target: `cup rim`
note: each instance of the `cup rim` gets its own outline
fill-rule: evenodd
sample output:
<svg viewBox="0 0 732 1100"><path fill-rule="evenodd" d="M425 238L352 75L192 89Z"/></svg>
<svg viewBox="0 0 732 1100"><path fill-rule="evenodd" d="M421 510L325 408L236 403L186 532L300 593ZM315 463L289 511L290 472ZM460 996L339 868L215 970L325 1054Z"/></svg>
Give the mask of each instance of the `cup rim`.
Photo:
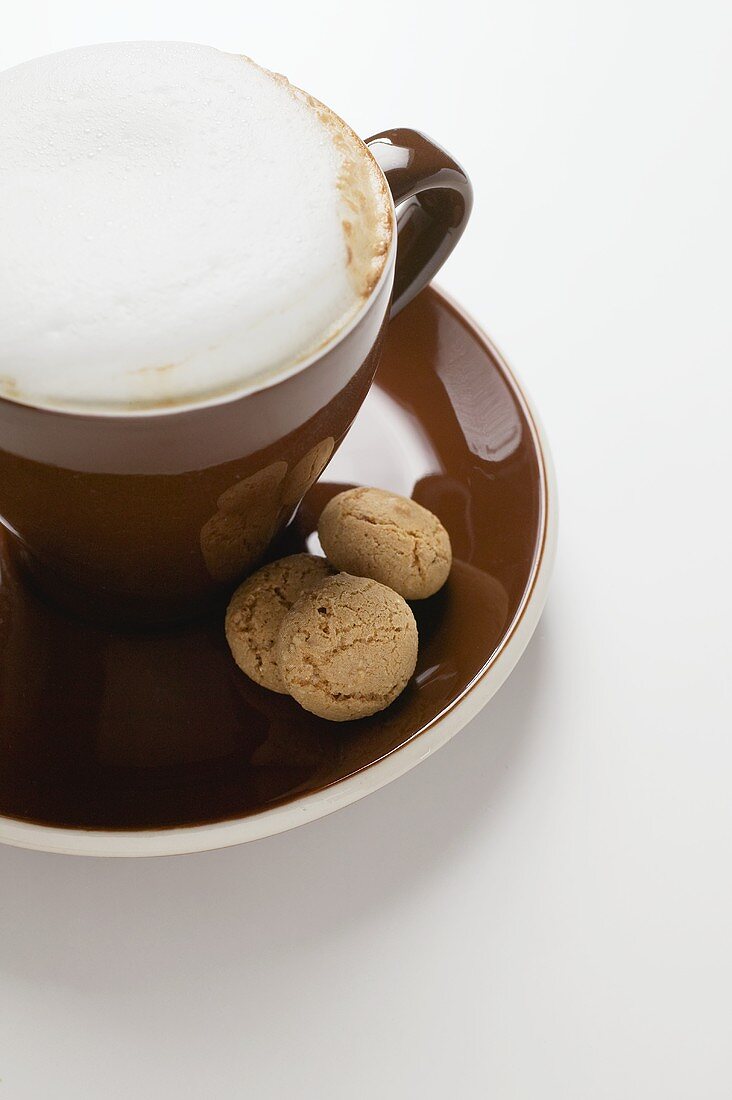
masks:
<svg viewBox="0 0 732 1100"><path fill-rule="evenodd" d="M280 370L275 369L263 372L248 384L229 389L210 397L165 407L138 408L132 410L46 404L20 400L0 395L0 408L22 408L72 419L112 420L116 421L149 420L160 417L169 419L192 412L206 410L231 403L270 388L304 371L342 344L370 311L387 282L393 277L397 248L397 227L396 209L392 193L383 171L366 143L359 137L360 142L380 174L389 203L391 236L383 267L378 279L347 323L328 340L309 355Z"/></svg>

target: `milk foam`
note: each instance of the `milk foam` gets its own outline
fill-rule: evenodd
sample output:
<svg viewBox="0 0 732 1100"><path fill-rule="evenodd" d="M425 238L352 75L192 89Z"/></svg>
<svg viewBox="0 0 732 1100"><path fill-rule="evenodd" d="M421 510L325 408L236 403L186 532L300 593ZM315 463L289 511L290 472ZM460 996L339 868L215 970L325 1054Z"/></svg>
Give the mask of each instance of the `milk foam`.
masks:
<svg viewBox="0 0 732 1100"><path fill-rule="evenodd" d="M82 47L28 62L0 74L0 395L42 406L118 411L189 403L227 392L299 362L332 338L354 317L382 273L391 238L391 205L381 175L366 148L329 110L245 58L190 44L141 42Z"/></svg>

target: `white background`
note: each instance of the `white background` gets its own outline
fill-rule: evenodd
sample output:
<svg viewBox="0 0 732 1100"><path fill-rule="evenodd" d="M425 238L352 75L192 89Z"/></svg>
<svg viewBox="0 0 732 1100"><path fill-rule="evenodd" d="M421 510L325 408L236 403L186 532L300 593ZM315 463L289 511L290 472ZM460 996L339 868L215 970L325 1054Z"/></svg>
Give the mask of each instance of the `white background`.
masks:
<svg viewBox="0 0 732 1100"><path fill-rule="evenodd" d="M396 124L423 128L463 159L478 194L473 223L440 280L480 319L529 386L553 443L561 494L560 550L550 602L534 642L500 694L456 740L401 781L337 815L271 840L218 853L146 862L90 861L0 849L0 1100L241 1097L334 1100L452 1097L509 1100L727 1100L732 1094L732 727L729 696L730 490L732 16L728 5L645 0L451 3L152 2L4 1L0 67L73 44L129 37L183 38L250 54L328 102L364 135Z"/></svg>

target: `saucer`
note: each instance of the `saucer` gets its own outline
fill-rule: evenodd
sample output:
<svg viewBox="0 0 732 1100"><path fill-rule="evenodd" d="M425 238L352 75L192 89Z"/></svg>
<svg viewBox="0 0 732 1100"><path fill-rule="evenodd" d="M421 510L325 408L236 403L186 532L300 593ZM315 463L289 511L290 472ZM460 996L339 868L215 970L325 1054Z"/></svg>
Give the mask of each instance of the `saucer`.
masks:
<svg viewBox="0 0 732 1100"><path fill-rule="evenodd" d="M289 698L262 690L236 668L226 647L221 612L193 625L154 633L122 633L75 620L43 603L24 587L0 541L0 841L42 850L95 855L164 855L213 849L277 833L339 809L398 777L449 740L495 693L515 665L534 631L546 597L556 538L556 493L546 441L525 394L493 345L457 305L433 288L426 290L390 324L378 377L346 440L270 555L318 549L315 522L327 499L356 483L383 487L412 497L441 517L451 536L455 560L448 583L438 595L413 605L420 633L419 659L412 683L391 708L366 720L332 724L304 712Z"/></svg>

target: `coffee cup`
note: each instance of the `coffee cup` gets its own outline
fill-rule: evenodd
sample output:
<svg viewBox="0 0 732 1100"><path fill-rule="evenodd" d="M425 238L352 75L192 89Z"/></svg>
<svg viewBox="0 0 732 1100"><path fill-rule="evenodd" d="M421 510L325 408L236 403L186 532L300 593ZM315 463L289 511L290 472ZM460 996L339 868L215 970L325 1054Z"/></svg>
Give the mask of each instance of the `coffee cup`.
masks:
<svg viewBox="0 0 732 1100"><path fill-rule="evenodd" d="M417 131L396 128L374 136L364 144L389 192L387 242L379 275L347 323L315 349L282 368L203 399L121 409L90 409L51 405L5 388L0 397L0 516L12 552L40 593L75 613L118 624L151 625L183 620L201 613L261 563L273 539L291 519L302 497L320 476L351 425L372 383L388 321L428 283L461 236L472 205L471 185L460 165L438 145ZM290 187L299 186L294 172Z"/></svg>

